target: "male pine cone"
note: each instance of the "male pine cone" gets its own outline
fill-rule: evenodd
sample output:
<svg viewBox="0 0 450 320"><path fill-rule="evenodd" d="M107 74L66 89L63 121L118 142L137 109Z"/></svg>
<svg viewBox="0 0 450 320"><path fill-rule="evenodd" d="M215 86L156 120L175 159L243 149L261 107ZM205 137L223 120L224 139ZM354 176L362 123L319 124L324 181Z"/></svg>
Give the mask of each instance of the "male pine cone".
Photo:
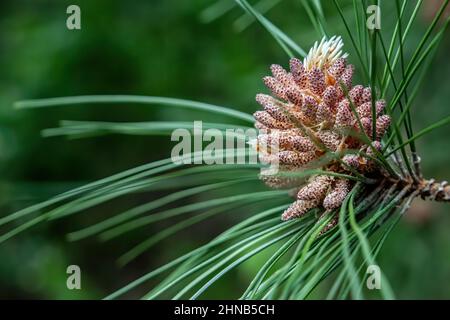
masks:
<svg viewBox="0 0 450 320"><path fill-rule="evenodd" d="M283 171L291 172L302 171L308 166L318 166L324 171L349 175L364 174L377 170L377 163L373 160L375 155L381 148L381 140L390 124L390 117L384 114L385 100L372 100L371 88L360 85L352 85L354 67L346 61L347 54L341 52L343 44L340 37L333 37L327 41L324 37L320 43L316 42L303 62L295 58L290 59L290 72L278 65L271 65L272 75L262 79L273 95L258 94L255 99L264 109L254 113L255 127L259 129L256 146L261 161L277 166ZM288 187L299 187L295 201L282 215L283 221L300 217L313 208L322 208L328 211L339 208L352 187L350 180L328 175L314 175L303 186L297 185L298 180L292 178L262 175L262 179L270 186L275 188ZM335 153L339 159L321 164L320 159L329 152ZM376 115L375 132L373 132L372 114ZM375 112L371 111L374 103Z"/></svg>

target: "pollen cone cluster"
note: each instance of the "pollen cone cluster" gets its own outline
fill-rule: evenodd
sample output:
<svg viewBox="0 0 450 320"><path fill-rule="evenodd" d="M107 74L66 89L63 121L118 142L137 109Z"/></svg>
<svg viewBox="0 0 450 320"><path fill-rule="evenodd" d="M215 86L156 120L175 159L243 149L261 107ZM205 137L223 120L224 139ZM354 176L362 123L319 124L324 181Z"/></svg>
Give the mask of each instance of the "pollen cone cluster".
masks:
<svg viewBox="0 0 450 320"><path fill-rule="evenodd" d="M347 55L341 52L343 44L339 36L315 44L304 61L294 58L290 60L289 72L279 65L271 65L272 76L268 76L262 79L273 95L257 94L256 99L263 109L254 113L255 125L259 130L256 146L261 161L277 167L281 172L297 172L309 167L320 168L326 171L349 175L368 174L377 170L377 164L373 159L377 151L381 149L381 139L390 124L390 117L383 114L385 100L374 100L374 113L372 109L372 93L370 87L351 84L355 68L346 61ZM282 214L283 221L302 216L314 207L331 211L339 207L352 187L350 180L324 175L313 176L306 182L289 176L261 175L262 179L272 188L297 187L296 201ZM338 160L324 161L325 155L331 152L339 156ZM376 115L375 133L373 130L372 114ZM371 146L364 142L370 140Z"/></svg>

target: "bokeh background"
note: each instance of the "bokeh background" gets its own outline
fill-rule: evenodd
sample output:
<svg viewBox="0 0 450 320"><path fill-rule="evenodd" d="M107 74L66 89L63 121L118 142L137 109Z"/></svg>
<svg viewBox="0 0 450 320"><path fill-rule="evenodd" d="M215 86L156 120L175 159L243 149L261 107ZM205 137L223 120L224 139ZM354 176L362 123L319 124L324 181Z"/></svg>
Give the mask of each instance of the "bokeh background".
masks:
<svg viewBox="0 0 450 320"><path fill-rule="evenodd" d="M261 78L268 73L268 66L272 63L287 65L288 58L266 31L238 8L221 1L224 9L232 8L216 18L211 7L216 0L83 0L72 1L58 0L17 0L0 2L0 217L82 184L145 163L167 157L172 145L168 137L130 136L113 135L86 139L44 138L39 134L42 129L58 126L60 120L142 121L163 120L212 120L232 123L229 119L186 111L137 105L89 105L33 110L14 110L13 102L23 99L86 94L134 94L175 97L203 101L230 107L250 113L256 110L255 93L264 91ZM125 268L118 268L116 258L139 239L155 231L151 228L140 230L137 234L107 244L90 239L79 242L67 242L65 234L111 213L112 205L105 205L75 216L36 227L0 245L0 298L78 299L101 298L151 269L206 241L223 229L223 224L235 221L225 216L196 228L182 232L153 248L145 255ZM389 279L398 298L450 298L450 206L418 200L387 240L378 262ZM414 129L420 129L448 115L450 61L448 57L450 38L448 33L443 40L412 110ZM319 38L299 1L272 1L273 7L266 15L303 47L308 48ZM434 132L417 141L426 176L450 180L449 126ZM251 263L243 266L213 287L205 298L237 297L257 270L259 263ZM436 0L425 0L406 47L407 54L411 54L440 2ZM344 27L330 1L323 1L330 32L345 35L347 51L352 52ZM71 4L80 5L82 14L82 30L72 32L66 28L66 7ZM75 263L82 268L82 290L69 291L66 287L66 267ZM114 203L114 211L155 197L147 194L138 199L126 198ZM387 13L382 16L382 32L389 32L395 17ZM351 1L341 1L348 20L352 24ZM313 298L322 298L331 282L331 278L319 288ZM151 288L150 284L125 298L137 298Z"/></svg>

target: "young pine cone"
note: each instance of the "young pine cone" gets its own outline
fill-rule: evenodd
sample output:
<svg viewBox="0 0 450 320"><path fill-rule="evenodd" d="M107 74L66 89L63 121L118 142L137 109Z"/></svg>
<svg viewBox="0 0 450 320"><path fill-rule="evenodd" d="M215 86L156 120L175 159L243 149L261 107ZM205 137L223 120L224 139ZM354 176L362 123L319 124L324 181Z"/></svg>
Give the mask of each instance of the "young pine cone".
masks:
<svg viewBox="0 0 450 320"><path fill-rule="evenodd" d="M385 100L375 100L376 132L372 133L372 93L370 87L352 84L354 66L346 63L347 54L342 54L343 43L340 37L333 37L328 40L323 39L320 43L316 42L303 62L295 58L291 58L289 72L279 65L271 65L272 76L263 77L264 82L273 95L258 94L255 99L264 109L254 113L255 125L259 130L256 146L261 161L277 166L281 170L287 167L289 172L303 170L307 167L315 165L326 171L352 175L355 171L361 174L372 172L377 169L376 163L366 155L376 156L376 150L381 150L381 140L390 124L390 117L383 114ZM313 208L320 208L329 211L339 208L352 187L350 180L323 175L311 177L304 187L297 185L298 190L297 199L282 215L283 221L302 216ZM267 182L270 187L278 188L288 185L292 186L293 179L286 177L273 178L262 176L263 181ZM340 160L320 164L320 159L328 152L339 152ZM360 136L366 136L371 142L371 146L367 145ZM356 112L360 121L354 116Z"/></svg>

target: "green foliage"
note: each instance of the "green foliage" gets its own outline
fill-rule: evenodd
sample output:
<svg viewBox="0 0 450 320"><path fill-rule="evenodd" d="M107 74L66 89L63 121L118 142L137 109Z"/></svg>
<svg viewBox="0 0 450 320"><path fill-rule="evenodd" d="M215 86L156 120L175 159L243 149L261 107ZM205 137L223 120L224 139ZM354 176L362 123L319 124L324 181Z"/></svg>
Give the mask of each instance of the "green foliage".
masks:
<svg viewBox="0 0 450 320"><path fill-rule="evenodd" d="M124 239L141 228L156 225L157 232L134 245L119 257L118 263L122 266L130 263L165 239L219 215L241 213L238 222L210 241L152 270L109 295L108 299L119 298L152 280L158 279L152 288L143 294L144 298L196 299L204 297L208 290L235 269L262 256L267 257L244 290L233 297L244 299L305 299L311 297L323 282L336 277L326 297L364 299L365 267L375 264L383 245L402 215L408 208L413 197L400 185L390 188L386 184L372 185L363 177L353 176L357 183L339 210L339 225L322 236L318 235L331 218L330 214L318 219L321 213L314 210L303 218L281 224L279 216L289 199L286 191L267 191L257 182L259 165L186 166L173 164L169 158L139 166L76 188L0 218L0 226L5 228L0 237L0 244L34 226L69 217L132 194L156 193L170 189L165 195L127 209L68 234L70 242L96 236L103 243L117 238ZM412 129L414 117L411 111L433 57L449 23L449 17L440 25L448 0L444 2L419 41L409 38L422 1L343 1L334 0L326 5L320 1L299 1L319 37L337 34L328 20L336 16L347 33L363 82L371 86L373 94L372 113L376 112L374 102L376 98L384 98L388 103L387 112L393 119L389 135L385 140L382 152L375 151L377 161L396 178L408 175L416 179L422 176L416 145L418 139L447 124L450 120L448 116L416 132ZM15 104L18 109L31 109L74 105L115 104L143 104L158 108L188 109L209 117L226 117L236 123L252 124L251 114L222 106L189 100L151 96L111 95L91 95L20 101ZM109 121L62 121L61 127L43 130L43 136L92 137L110 134L139 135L166 135L176 128L192 128L188 121L115 122ZM275 40L287 56L304 57L307 52L264 15L279 1L262 1L253 7L245 0L236 0L236 6L226 1L218 1L201 13L202 19L210 23L239 6L246 14L237 19L241 32L254 21L259 23ZM365 5L378 2L384 12L396 12L396 21L380 30L367 30ZM394 299L394 291L383 273L383 285L378 297ZM218 123L204 123L205 128L248 128L237 124ZM321 172L317 170L305 170L305 177ZM244 215L238 208L249 204L248 212ZM160 229L157 223L170 221ZM415 51L410 53L405 48L413 46ZM184 204L192 196L192 203ZM383 39L388 39L389 48Z"/></svg>

